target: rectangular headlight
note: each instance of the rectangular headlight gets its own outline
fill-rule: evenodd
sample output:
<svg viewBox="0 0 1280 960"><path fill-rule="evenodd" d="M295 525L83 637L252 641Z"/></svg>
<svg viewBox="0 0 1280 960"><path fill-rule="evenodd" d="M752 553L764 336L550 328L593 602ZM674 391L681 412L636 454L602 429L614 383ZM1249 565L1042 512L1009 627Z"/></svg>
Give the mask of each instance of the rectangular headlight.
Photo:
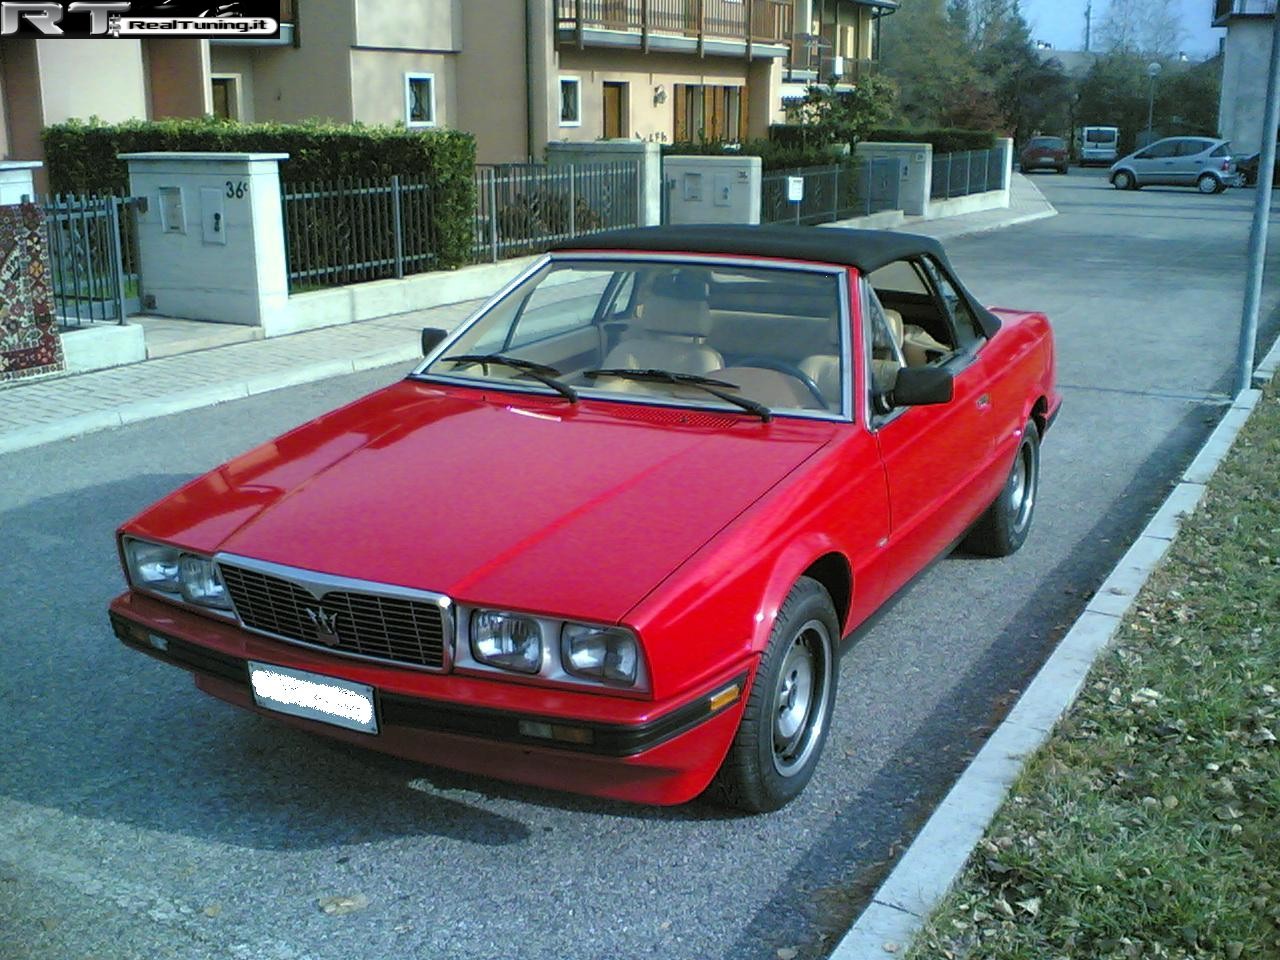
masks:
<svg viewBox="0 0 1280 960"><path fill-rule="evenodd" d="M472 613L470 619L470 639L472 654L478 662L515 672L533 675L541 671L543 660L543 644L540 626L535 619L507 612L478 610Z"/></svg>
<svg viewBox="0 0 1280 960"><path fill-rule="evenodd" d="M176 594L180 592L179 571L182 553L174 547L128 538L124 539L124 551L130 579L134 586L158 592Z"/></svg>
<svg viewBox="0 0 1280 960"><path fill-rule="evenodd" d="M179 582L183 598L193 604L223 610L231 610L231 602L217 567L212 560L192 554L182 554L179 565Z"/></svg>
<svg viewBox="0 0 1280 960"><path fill-rule="evenodd" d="M639 661L639 648L635 637L626 629L619 627L599 627L569 623L565 623L561 635L561 655L564 668L568 673L579 678L626 686L634 686L637 677Z"/></svg>

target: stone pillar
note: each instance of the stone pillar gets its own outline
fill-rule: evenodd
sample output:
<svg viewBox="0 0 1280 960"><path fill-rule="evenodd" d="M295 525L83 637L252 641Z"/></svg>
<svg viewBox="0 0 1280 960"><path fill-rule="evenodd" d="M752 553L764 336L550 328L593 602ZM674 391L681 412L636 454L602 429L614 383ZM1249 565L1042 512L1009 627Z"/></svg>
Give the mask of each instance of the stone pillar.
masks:
<svg viewBox="0 0 1280 960"><path fill-rule="evenodd" d="M900 191L900 207L905 215L927 217L929 213L929 202L932 182L933 150L931 144L919 143L892 143L864 142L856 145L856 156L863 159L889 158L904 161L903 178Z"/></svg>
<svg viewBox="0 0 1280 960"><path fill-rule="evenodd" d="M627 162L639 162L639 226L660 225L662 216L662 158L660 144L626 139L592 142L576 142L560 141L549 143L547 147L548 164L554 167L559 166Z"/></svg>
<svg viewBox="0 0 1280 960"><path fill-rule="evenodd" d="M279 166L288 154L174 153L139 153L120 156L128 163L131 194L146 200L146 210L137 216L144 311L181 318L268 327L272 318L285 315L289 297Z"/></svg>
<svg viewBox="0 0 1280 960"><path fill-rule="evenodd" d="M1012 138L996 138L994 150L1003 151L1002 158L1002 188L1007 192L1011 187L1011 179L1013 168L1013 159L1014 147Z"/></svg>
<svg viewBox="0 0 1280 960"><path fill-rule="evenodd" d="M759 224L761 216L762 158L751 156L667 156L664 162L664 174L668 196L668 224L720 223Z"/></svg>
<svg viewBox="0 0 1280 960"><path fill-rule="evenodd" d="M35 194L33 178L35 172L44 165L38 161L0 161L0 206L19 204L25 199L33 199Z"/></svg>

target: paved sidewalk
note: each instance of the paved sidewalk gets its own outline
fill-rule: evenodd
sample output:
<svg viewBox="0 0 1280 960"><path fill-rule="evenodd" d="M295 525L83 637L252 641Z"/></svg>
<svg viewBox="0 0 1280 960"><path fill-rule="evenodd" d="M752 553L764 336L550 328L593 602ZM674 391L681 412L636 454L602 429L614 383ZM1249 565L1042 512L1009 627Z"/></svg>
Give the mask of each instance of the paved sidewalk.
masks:
<svg viewBox="0 0 1280 960"><path fill-rule="evenodd" d="M482 301L475 300L389 317L266 340L253 340L91 373L25 383L0 389L0 454L25 449L67 438L280 389L397 363L408 365L420 355L420 329L428 325L453 329ZM1029 180L1014 175L1012 207L935 221L907 221L900 229L945 239L1054 215L1054 210Z"/></svg>

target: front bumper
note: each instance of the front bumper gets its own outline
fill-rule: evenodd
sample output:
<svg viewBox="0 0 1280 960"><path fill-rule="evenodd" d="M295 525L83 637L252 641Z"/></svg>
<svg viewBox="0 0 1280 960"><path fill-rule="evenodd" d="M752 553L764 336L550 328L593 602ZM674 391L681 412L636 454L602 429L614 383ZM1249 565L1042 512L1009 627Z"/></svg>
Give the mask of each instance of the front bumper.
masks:
<svg viewBox="0 0 1280 960"><path fill-rule="evenodd" d="M409 759L537 786L656 805L682 804L703 792L716 772L737 729L751 671L741 666L696 696L675 705L544 689L460 676L425 676L418 672L349 662L248 634L232 624L224 624L130 592L111 604L110 617L115 634L126 646L194 674L198 688L234 705L321 734ZM250 660L369 683L376 689L380 733L371 735L264 710L254 701L247 672ZM573 730L573 743L527 735L531 726ZM740 696L713 709L710 698L736 683ZM413 686L433 686L436 696L425 696ZM440 695L452 686L458 695L446 698Z"/></svg>

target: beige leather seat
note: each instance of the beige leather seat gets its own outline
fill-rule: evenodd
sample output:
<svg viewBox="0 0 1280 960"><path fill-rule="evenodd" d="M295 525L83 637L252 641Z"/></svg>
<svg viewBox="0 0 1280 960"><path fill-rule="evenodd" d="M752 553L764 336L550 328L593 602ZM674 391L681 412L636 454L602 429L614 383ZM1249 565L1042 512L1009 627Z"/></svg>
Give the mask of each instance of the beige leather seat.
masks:
<svg viewBox="0 0 1280 960"><path fill-rule="evenodd" d="M838 357L833 355L816 355L807 358L800 363L800 368L815 381L825 397L832 399L840 397L840 362ZM878 393L889 392L896 383L897 373L901 366L891 344L877 343L873 345L872 371L873 389ZM891 309L883 309L892 336L899 350L903 349L905 325L901 313Z"/></svg>
<svg viewBox="0 0 1280 960"><path fill-rule="evenodd" d="M637 310L637 318L629 326L624 339L608 352L602 365L607 368L645 369L652 368L674 372L703 375L725 367L721 353L707 345L706 339L711 330L712 319L709 307L709 276L705 270L682 269L655 278Z"/></svg>

